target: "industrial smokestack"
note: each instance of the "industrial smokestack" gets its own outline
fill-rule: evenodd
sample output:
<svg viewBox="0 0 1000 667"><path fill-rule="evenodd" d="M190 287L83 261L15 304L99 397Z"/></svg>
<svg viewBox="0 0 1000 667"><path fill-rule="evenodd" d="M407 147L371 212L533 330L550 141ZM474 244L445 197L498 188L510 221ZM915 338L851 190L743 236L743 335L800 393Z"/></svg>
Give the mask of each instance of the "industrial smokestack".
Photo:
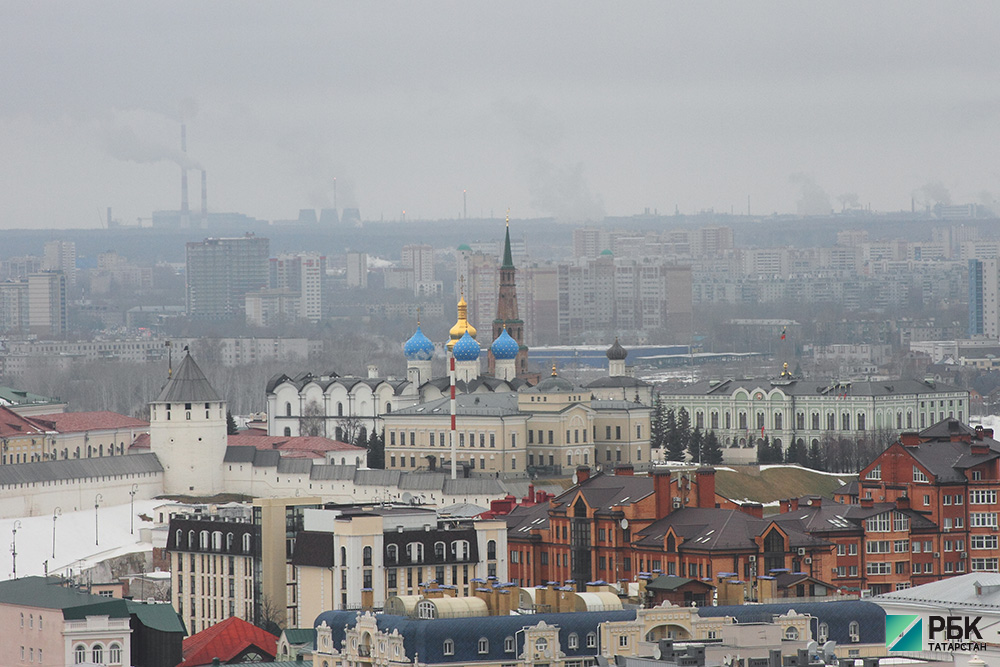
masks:
<svg viewBox="0 0 1000 667"><path fill-rule="evenodd" d="M208 213L207 202L207 179L206 170L201 170L201 227L207 227L207 217Z"/></svg>
<svg viewBox="0 0 1000 667"><path fill-rule="evenodd" d="M188 177L186 165L181 165L181 227L189 227L189 212L188 189ZM181 151L186 157L186 127L183 123L181 126Z"/></svg>

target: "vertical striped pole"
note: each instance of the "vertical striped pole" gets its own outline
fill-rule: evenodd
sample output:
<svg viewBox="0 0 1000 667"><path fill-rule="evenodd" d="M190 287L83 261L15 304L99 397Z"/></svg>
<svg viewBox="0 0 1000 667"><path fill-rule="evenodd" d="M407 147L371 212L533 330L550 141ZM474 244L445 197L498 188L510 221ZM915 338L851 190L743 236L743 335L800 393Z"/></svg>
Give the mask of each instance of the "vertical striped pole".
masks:
<svg viewBox="0 0 1000 667"><path fill-rule="evenodd" d="M456 479L457 460L456 441L456 380L455 359L453 355L450 358L450 405L451 423L450 438L451 460L451 479Z"/></svg>

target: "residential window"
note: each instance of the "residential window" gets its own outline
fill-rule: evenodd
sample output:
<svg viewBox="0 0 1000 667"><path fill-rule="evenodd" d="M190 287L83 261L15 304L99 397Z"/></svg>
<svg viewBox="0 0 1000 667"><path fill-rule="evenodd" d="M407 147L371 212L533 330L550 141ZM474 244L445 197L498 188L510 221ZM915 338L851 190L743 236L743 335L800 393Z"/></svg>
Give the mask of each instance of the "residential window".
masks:
<svg viewBox="0 0 1000 667"><path fill-rule="evenodd" d="M869 480L881 480L881 465L878 465L873 468L867 473L865 478Z"/></svg>
<svg viewBox="0 0 1000 667"><path fill-rule="evenodd" d="M489 651L489 642L487 638L481 637L478 641L478 654L487 654Z"/></svg>
<svg viewBox="0 0 1000 667"><path fill-rule="evenodd" d="M450 639L446 639L443 643L443 654L447 656L454 655L454 641Z"/></svg>
<svg viewBox="0 0 1000 667"><path fill-rule="evenodd" d="M516 651L516 646L514 637L509 636L504 639L504 651L508 653L512 653Z"/></svg>
<svg viewBox="0 0 1000 667"><path fill-rule="evenodd" d="M597 644L597 638L595 633L592 632L587 634L586 639L586 648L595 648Z"/></svg>
<svg viewBox="0 0 1000 667"><path fill-rule="evenodd" d="M568 637L568 648L572 650L573 649L579 649L579 636L575 633L571 633Z"/></svg>
<svg viewBox="0 0 1000 667"><path fill-rule="evenodd" d="M889 513L887 512L871 517L866 520L866 524L867 532L889 532L890 526Z"/></svg>
<svg viewBox="0 0 1000 667"><path fill-rule="evenodd" d="M969 504L986 504L995 505L997 502L997 490L974 489L969 491Z"/></svg>
<svg viewBox="0 0 1000 667"><path fill-rule="evenodd" d="M998 558L971 558L971 571L975 572L979 571L988 572L998 572Z"/></svg>
<svg viewBox="0 0 1000 667"><path fill-rule="evenodd" d="M909 530L909 521L907 516L901 513L897 512L893 514L893 530L899 532L904 532Z"/></svg>
<svg viewBox="0 0 1000 667"><path fill-rule="evenodd" d="M913 479L914 482L924 483L928 482L928 479L924 472L915 466L914 465L912 469Z"/></svg>
<svg viewBox="0 0 1000 667"><path fill-rule="evenodd" d="M969 516L970 520L970 527L974 528L979 527L998 528L997 517L997 513L974 512L970 512Z"/></svg>
<svg viewBox="0 0 1000 667"><path fill-rule="evenodd" d="M970 538L970 545L972 550L990 550L998 548L998 537L995 535L972 535Z"/></svg>

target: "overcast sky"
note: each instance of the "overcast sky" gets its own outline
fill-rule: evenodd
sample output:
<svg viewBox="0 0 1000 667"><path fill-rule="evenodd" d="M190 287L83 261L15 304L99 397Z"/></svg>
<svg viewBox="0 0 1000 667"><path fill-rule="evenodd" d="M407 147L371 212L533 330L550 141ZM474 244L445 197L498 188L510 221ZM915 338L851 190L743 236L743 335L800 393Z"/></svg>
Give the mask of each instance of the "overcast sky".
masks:
<svg viewBox="0 0 1000 667"><path fill-rule="evenodd" d="M269 219L296 217L298 209L332 205L335 177L340 208L357 205L367 219L458 217L466 188L470 217L511 208L512 218L552 215L570 221L643 211L746 210L748 194L753 212L813 212L855 200L878 210L909 209L911 200L991 201L1000 194L997 148L1000 144L1000 3L917 2L742 3L668 2L129 2L0 2L0 227L98 227L108 205L126 222L179 206L179 123L188 123L188 163L208 169L209 207ZM191 171L191 203L200 206L200 174Z"/></svg>

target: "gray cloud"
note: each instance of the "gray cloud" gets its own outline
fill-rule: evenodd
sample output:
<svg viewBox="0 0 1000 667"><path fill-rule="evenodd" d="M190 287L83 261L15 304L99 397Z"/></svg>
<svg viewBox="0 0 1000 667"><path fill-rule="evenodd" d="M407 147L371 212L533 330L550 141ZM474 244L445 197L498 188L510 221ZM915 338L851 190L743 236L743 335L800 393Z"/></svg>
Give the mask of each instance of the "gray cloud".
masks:
<svg viewBox="0 0 1000 667"><path fill-rule="evenodd" d="M819 186L811 176L801 172L790 175L789 181L799 187L799 197L796 202L797 212L801 215L828 215L831 211L831 203L829 195Z"/></svg>
<svg viewBox="0 0 1000 667"><path fill-rule="evenodd" d="M119 160L142 163L173 162L179 166L191 169L201 169L200 164L178 148L172 148L149 140L141 139L133 129L119 122L107 121L101 129L102 144L109 155Z"/></svg>

